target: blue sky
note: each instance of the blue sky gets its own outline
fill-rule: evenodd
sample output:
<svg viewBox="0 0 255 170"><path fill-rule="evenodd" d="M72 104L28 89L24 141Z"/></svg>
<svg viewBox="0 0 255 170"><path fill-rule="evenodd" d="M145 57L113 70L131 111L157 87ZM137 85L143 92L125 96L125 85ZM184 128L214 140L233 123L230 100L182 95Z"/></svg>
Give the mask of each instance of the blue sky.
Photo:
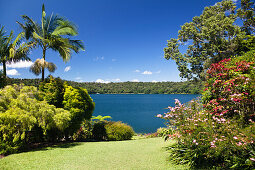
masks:
<svg viewBox="0 0 255 170"><path fill-rule="evenodd" d="M176 38L181 25L192 20L193 17L201 14L205 6L213 5L219 1L211 0L79 0L43 0L0 0L0 24L4 26L8 34L12 29L16 35L21 31L16 21L22 21L20 16L26 14L35 20L40 23L42 2L45 6L47 15L56 14L63 16L75 23L78 27L79 35L73 38L83 40L85 45L86 50L77 54L73 53L71 60L66 63L59 57L58 53L48 50L46 54L46 61L53 62L57 65L57 70L51 75L67 80L71 80L81 82L103 82L144 81L148 82L155 81L181 81L177 67L174 61L164 59L164 54L163 50L170 38ZM20 78L41 78L31 73L28 68L31 63L18 63L8 65L8 73L9 77ZM29 56L34 61L42 56L42 49L34 49ZM47 71L46 75L50 74Z"/></svg>

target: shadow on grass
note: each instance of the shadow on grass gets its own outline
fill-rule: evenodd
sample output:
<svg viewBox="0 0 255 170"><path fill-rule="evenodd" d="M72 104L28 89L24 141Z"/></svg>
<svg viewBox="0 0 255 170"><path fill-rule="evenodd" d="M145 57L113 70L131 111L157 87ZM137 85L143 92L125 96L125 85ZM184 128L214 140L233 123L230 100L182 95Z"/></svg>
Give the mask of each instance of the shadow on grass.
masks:
<svg viewBox="0 0 255 170"><path fill-rule="evenodd" d="M67 142L51 143L39 143L28 146L21 151L21 153L24 152L29 152L44 151L51 150L57 148L70 148L83 144L80 142L75 142L71 141L73 142Z"/></svg>

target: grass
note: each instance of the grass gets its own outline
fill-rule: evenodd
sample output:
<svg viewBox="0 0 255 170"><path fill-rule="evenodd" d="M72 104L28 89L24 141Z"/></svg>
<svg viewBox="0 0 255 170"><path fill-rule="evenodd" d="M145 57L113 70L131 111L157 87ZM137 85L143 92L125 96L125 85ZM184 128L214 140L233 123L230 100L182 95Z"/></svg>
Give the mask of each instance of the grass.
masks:
<svg viewBox="0 0 255 170"><path fill-rule="evenodd" d="M167 160L167 153L163 147L169 145L169 142L164 142L162 138L150 138L146 139L139 139L126 141L108 142L95 142L73 143L41 149L41 150L15 154L0 159L0 170L9 169L90 169L105 169L103 170L112 169L149 169L157 170L176 169L187 169L187 166L176 165L170 164Z"/></svg>

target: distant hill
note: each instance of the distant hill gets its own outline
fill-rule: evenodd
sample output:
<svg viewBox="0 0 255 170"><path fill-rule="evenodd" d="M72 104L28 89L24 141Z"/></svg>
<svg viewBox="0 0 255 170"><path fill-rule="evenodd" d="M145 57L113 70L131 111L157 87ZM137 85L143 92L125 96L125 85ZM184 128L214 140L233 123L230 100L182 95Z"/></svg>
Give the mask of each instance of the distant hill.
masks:
<svg viewBox="0 0 255 170"><path fill-rule="evenodd" d="M73 86L76 87L82 87L87 89L90 94L94 94L98 93L103 94L124 94L128 93L141 94L198 94L202 92L203 86L202 82L189 81L179 82L131 82L105 83L85 82L81 82L67 81L68 84ZM8 80L8 84L21 84L34 86L38 87L40 83L40 79L17 79L11 78L9 79Z"/></svg>

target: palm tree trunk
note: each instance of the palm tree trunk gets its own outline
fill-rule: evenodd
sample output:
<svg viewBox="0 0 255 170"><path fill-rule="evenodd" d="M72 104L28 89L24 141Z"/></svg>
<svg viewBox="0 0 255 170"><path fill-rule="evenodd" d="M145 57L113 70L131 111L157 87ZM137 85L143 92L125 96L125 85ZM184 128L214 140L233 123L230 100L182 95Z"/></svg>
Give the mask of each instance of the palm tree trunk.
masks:
<svg viewBox="0 0 255 170"><path fill-rule="evenodd" d="M42 83L44 80L44 75L45 67L44 69L45 66L43 64L42 71ZM44 46L43 51L43 58L45 62L45 57L46 49Z"/></svg>
<svg viewBox="0 0 255 170"><path fill-rule="evenodd" d="M3 77L5 80L7 76L6 73L6 61L4 60L2 61L3 65Z"/></svg>

